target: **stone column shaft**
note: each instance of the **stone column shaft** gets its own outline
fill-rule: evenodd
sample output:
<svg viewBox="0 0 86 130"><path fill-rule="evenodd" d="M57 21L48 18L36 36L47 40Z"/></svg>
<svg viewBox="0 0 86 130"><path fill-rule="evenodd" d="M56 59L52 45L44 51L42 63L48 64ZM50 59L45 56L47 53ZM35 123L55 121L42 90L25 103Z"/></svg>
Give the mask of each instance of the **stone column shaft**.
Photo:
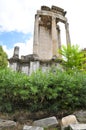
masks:
<svg viewBox="0 0 86 130"><path fill-rule="evenodd" d="M38 46L39 42L38 38L39 28L39 15L35 15L35 19L34 30L34 36L33 49L33 54L38 54Z"/></svg>
<svg viewBox="0 0 86 130"><path fill-rule="evenodd" d="M60 32L60 28L61 27L57 26L57 30L58 40L58 48L61 49L61 39Z"/></svg>
<svg viewBox="0 0 86 130"><path fill-rule="evenodd" d="M14 48L14 52L13 57L18 58L19 58L19 47L17 46L15 47Z"/></svg>
<svg viewBox="0 0 86 130"><path fill-rule="evenodd" d="M65 24L66 36L66 42L67 46L70 45L71 45L71 43L69 31L69 23L66 22Z"/></svg>
<svg viewBox="0 0 86 130"><path fill-rule="evenodd" d="M61 49L61 41L60 28L58 24L57 26L57 30L58 42L58 49ZM61 58L61 55L58 51L58 57Z"/></svg>
<svg viewBox="0 0 86 130"><path fill-rule="evenodd" d="M52 44L53 48L52 46L53 52L52 51L53 55L53 56L57 56L58 43L57 42L57 35L56 22L56 18L52 17Z"/></svg>

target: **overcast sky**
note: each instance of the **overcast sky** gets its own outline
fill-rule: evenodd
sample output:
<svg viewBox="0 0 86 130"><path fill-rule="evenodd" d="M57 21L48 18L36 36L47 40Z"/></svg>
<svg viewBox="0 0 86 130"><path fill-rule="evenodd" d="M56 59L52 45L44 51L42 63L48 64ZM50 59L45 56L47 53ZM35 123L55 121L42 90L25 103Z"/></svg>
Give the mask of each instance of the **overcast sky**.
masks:
<svg viewBox="0 0 86 130"><path fill-rule="evenodd" d="M20 48L20 55L22 55L31 54L32 52L33 42L34 16L35 15L37 10L40 10L40 8L43 4L44 5L51 7L53 5L58 6L62 8L66 11L67 11L66 17L67 17L69 24L70 35L72 44L77 44L81 47L79 48L85 48L86 46L86 6L86 0L0 0L0 45L2 45L4 50L5 50L9 57L11 57L13 54L13 50L14 46L19 46ZM61 34L62 44L65 44L64 24L61 24Z"/></svg>

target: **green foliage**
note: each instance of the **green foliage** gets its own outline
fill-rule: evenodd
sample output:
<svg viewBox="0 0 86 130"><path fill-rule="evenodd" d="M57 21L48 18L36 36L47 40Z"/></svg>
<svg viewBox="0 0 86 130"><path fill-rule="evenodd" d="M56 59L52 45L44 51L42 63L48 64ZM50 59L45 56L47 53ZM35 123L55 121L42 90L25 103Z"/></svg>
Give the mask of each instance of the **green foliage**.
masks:
<svg viewBox="0 0 86 130"><path fill-rule="evenodd" d="M28 98L28 91L27 91L28 89L26 85L28 78L27 76L21 73L15 72L11 70L6 68L7 69L0 69L0 110L3 111L3 110L7 111L11 111L16 105L17 108L18 102L19 104L22 100L23 101Z"/></svg>
<svg viewBox="0 0 86 130"><path fill-rule="evenodd" d="M0 47L0 67L4 68L7 67L8 63L7 59L7 55L4 51L1 45Z"/></svg>
<svg viewBox="0 0 86 130"><path fill-rule="evenodd" d="M84 50L86 49L82 50L83 57L82 70L84 70L86 73L86 50Z"/></svg>
<svg viewBox="0 0 86 130"><path fill-rule="evenodd" d="M73 72L69 74L67 71L62 71L55 68L54 68L48 71L44 72L43 72L40 70L39 69L36 73L32 73L32 75L30 76L17 72L15 72L9 69L0 69L0 111L5 111L9 112L18 109L27 109L31 111L46 110L53 112L56 112L64 110L70 110L81 109L86 108L86 74L82 72L76 71Z"/></svg>
<svg viewBox="0 0 86 130"><path fill-rule="evenodd" d="M73 69L71 70L76 69L82 70L84 67L86 59L86 57L84 57L84 52L80 50L79 51L79 47L77 44L76 46L72 45L73 46L68 45L67 47L65 46L64 45L60 51L60 53L63 57L63 65L66 69L67 70Z"/></svg>

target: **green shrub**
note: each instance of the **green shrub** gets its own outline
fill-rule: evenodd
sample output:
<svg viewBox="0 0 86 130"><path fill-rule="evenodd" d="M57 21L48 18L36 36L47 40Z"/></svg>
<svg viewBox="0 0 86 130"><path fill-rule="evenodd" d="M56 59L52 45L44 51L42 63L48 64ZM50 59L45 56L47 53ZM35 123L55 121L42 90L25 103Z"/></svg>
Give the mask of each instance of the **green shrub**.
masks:
<svg viewBox="0 0 86 130"><path fill-rule="evenodd" d="M26 84L28 79L28 76L25 75L21 73L12 71L13 70L7 69L0 69L0 110L2 111L6 110L4 111L11 111L14 107L16 103L17 105L20 101L28 98L28 91L27 91L28 89Z"/></svg>
<svg viewBox="0 0 86 130"><path fill-rule="evenodd" d="M65 71L59 70L55 68L54 67L54 72L53 69L49 70L50 71L43 72L40 70L39 70L31 75L32 76L28 76L22 73L11 71L13 70L7 69L0 69L0 111L5 111L10 112L17 109L27 109L31 111L46 110L50 111L51 112L56 112L65 110L69 110L69 111L77 109L81 109L86 108L86 74L82 72L76 71L75 70L70 73L70 74Z"/></svg>
<svg viewBox="0 0 86 130"><path fill-rule="evenodd" d="M34 110L36 110L35 108L35 104L38 108L36 109L47 109L51 111L55 111L66 110L72 110L81 108L85 108L86 106L86 99L85 101L86 95L86 74L85 74L81 72L75 71L70 74L65 71L63 71L56 69L56 71L55 72L51 71L43 73L41 72L43 71L38 71L30 76L30 82L32 86L33 89L32 89L31 93L34 93L34 95L31 100L34 101L32 106L34 107Z"/></svg>

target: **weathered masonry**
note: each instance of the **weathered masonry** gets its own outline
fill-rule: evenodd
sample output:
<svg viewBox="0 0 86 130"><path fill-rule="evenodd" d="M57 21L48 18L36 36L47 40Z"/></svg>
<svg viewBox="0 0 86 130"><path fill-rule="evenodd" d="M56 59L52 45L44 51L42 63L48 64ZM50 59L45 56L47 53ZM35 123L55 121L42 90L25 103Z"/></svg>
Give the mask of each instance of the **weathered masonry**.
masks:
<svg viewBox="0 0 86 130"><path fill-rule="evenodd" d="M56 62L55 58L60 58L60 56L58 52L58 49L62 48L61 47L60 27L58 24L60 22L62 22L65 26L66 37L66 41L67 45L72 43L70 41L69 29L69 25L66 16L65 18L66 12L64 9L54 6L53 6L50 8L46 6L41 6L41 10L38 10L36 15L35 16L34 30L33 47L33 54L28 55L24 56L21 56L21 60L19 57L19 47L15 47L13 57L9 59L9 64L10 68L11 68L16 71L20 71L25 73L29 75L34 71L35 71L40 68L44 71L47 69L48 69L53 65L58 67L60 65L59 62Z"/></svg>
<svg viewBox="0 0 86 130"><path fill-rule="evenodd" d="M57 56L58 58L59 54L58 55L57 50L61 48L61 41L60 32L60 28L58 24L60 22L61 22L65 25L66 35L66 41L67 45L70 44L70 40L69 29L68 24L66 16L65 18L66 12L65 13L64 9L54 6L51 7L51 8L44 6L43 7L42 5L41 10L38 10L36 15L35 16L35 22L34 26L35 24L34 31L34 39L33 54L37 54L39 57L39 58L44 60L45 59L50 59L54 56Z"/></svg>

